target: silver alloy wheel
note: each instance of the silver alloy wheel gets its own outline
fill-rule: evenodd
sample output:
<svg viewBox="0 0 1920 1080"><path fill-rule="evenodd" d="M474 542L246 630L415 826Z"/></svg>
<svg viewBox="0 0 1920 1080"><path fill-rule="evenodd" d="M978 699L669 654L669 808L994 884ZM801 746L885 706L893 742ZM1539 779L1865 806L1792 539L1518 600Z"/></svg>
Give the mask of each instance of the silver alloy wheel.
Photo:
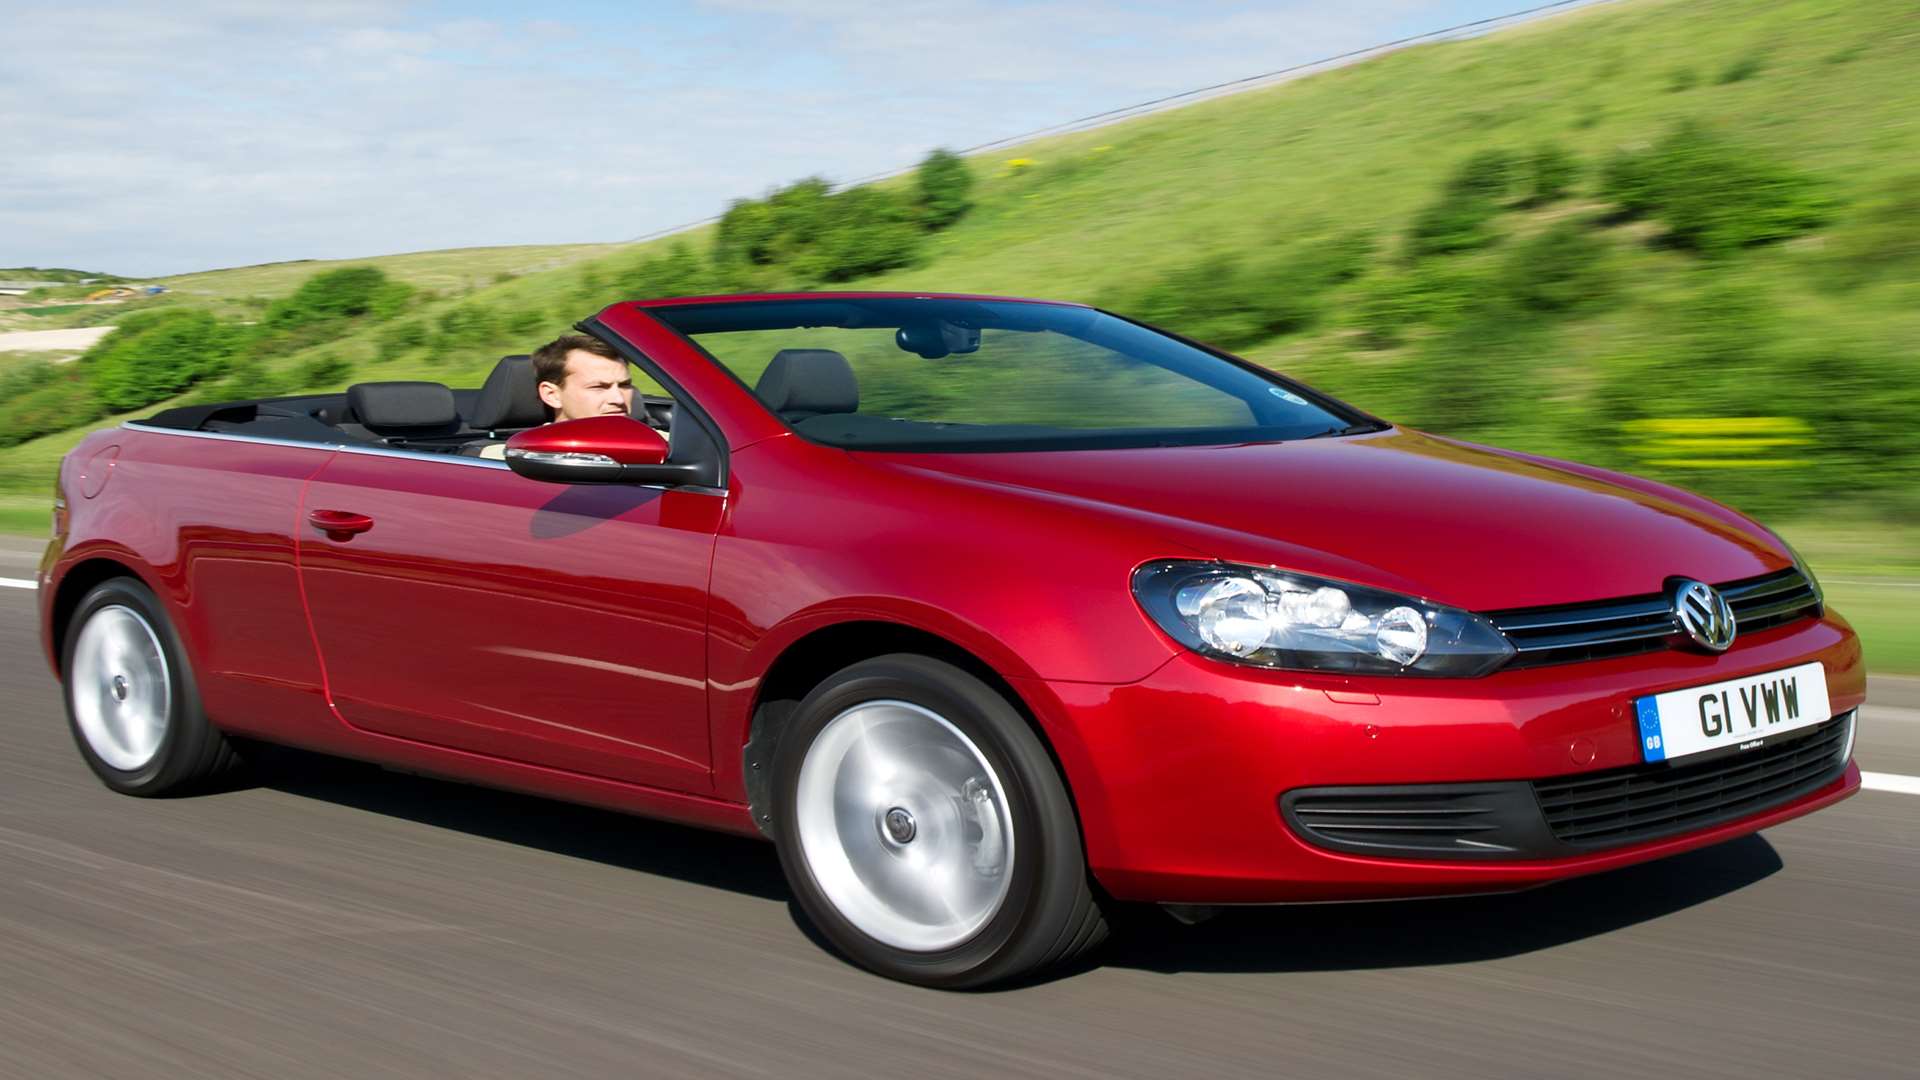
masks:
<svg viewBox="0 0 1920 1080"><path fill-rule="evenodd" d="M966 942L998 912L1005 900L1016 853L1009 803L999 778L976 744L950 722L924 707L900 700L876 700L853 706L828 721L807 749L796 784L795 828L804 861L827 899L856 928L888 946L921 953L943 950Z"/></svg>
<svg viewBox="0 0 1920 1080"><path fill-rule="evenodd" d="M170 685L167 661L154 628L137 612L121 604L99 608L88 618L75 643L68 684L76 724L94 754L112 768L128 773L150 764L164 740L170 716Z"/></svg>

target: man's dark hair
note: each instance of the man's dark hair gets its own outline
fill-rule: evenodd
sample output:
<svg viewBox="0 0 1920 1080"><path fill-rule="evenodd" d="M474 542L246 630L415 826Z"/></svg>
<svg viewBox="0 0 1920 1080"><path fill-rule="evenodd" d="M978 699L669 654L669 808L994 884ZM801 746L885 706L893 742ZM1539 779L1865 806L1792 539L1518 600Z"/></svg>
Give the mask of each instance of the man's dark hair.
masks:
<svg viewBox="0 0 1920 1080"><path fill-rule="evenodd" d="M581 350L600 357L625 363L625 359L611 346L598 338L578 333L563 335L536 350L531 357L537 381L552 383L557 386L564 386L567 358L570 351Z"/></svg>

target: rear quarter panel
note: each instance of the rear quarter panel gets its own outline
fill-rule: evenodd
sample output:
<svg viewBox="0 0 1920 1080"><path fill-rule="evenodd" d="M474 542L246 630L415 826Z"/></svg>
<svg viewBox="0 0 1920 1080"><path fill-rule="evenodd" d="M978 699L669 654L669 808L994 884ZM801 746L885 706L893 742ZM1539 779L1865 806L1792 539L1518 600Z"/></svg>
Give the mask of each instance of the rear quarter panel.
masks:
<svg viewBox="0 0 1920 1080"><path fill-rule="evenodd" d="M61 645L52 626L53 605L68 574L97 560L111 560L133 572L156 593L185 644L207 712L224 730L274 737L325 720L323 682L300 593L293 539L303 484L333 453L328 447L281 445L123 427L91 435L62 462L61 479L68 521L43 592L43 633L56 664ZM84 475L109 448L118 448L106 477Z"/></svg>

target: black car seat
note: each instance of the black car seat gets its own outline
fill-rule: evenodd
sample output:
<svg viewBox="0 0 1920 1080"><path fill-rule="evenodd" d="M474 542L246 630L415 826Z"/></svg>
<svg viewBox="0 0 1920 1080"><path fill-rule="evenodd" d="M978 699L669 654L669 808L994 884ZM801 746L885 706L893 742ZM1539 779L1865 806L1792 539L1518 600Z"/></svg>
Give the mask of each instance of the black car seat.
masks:
<svg viewBox="0 0 1920 1080"><path fill-rule="evenodd" d="M490 372L482 387L470 421L472 427L498 437L501 432L511 432L541 425L548 421L548 409L539 398L534 367L530 356L522 354L503 357Z"/></svg>
<svg viewBox="0 0 1920 1080"><path fill-rule="evenodd" d="M363 439L397 445L405 445L422 442L444 442L465 432L451 389L440 383L416 381L354 383L347 391L346 412L337 425L344 433Z"/></svg>
<svg viewBox="0 0 1920 1080"><path fill-rule="evenodd" d="M755 392L770 409L789 422L796 422L816 415L857 412L859 401L857 381L851 365L840 352L823 349L783 349L776 353L755 386Z"/></svg>

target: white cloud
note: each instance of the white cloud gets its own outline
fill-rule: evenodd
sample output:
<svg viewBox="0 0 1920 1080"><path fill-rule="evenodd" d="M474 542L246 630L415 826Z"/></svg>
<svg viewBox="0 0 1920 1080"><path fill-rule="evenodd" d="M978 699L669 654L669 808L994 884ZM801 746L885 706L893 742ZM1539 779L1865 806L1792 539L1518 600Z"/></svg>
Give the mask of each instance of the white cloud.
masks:
<svg viewBox="0 0 1920 1080"><path fill-rule="evenodd" d="M1113 6L1072 0L1007 5L976 0L901 0L885 8L851 0L718 0L611 20L544 5L537 20L436 16L437 8L336 0L284 5L225 0L178 0L163 7L125 3L19 6L8 14L0 53L0 264L72 265L138 275L274 260L483 244L617 240L719 211L726 202L814 172L842 180L904 164L936 145L967 145L1139 99L1364 44L1424 5L1405 0L1349 5L1335 16L1310 4Z"/></svg>

